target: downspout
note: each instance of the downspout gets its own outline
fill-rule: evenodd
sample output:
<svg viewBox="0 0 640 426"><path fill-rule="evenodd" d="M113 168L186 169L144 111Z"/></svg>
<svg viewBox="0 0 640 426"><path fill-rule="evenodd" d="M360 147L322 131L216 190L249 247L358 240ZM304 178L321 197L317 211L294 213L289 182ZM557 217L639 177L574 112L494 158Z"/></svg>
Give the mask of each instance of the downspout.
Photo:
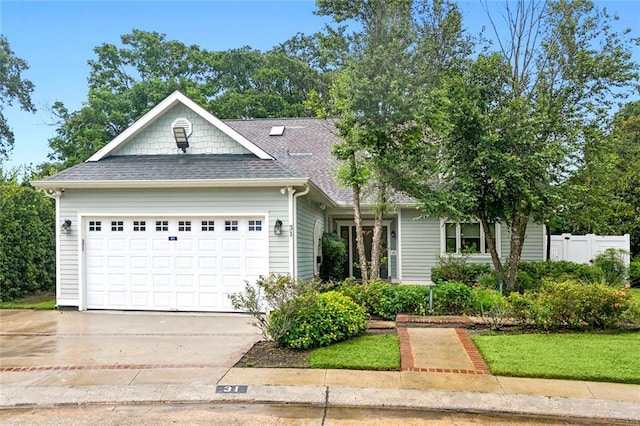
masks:
<svg viewBox="0 0 640 426"><path fill-rule="evenodd" d="M290 238L289 242L290 264L290 274L293 278L297 276L297 260L296 256L297 230L297 199L309 193L310 187L305 184L303 192L298 192L292 187L287 188L289 196L289 234Z"/></svg>
<svg viewBox="0 0 640 426"><path fill-rule="evenodd" d="M55 200L55 257L56 270L55 274L56 290L56 306L58 300L60 300L60 292L61 284L60 286L61 272L60 245L60 235L59 224L61 223L60 218L60 199L63 191L59 189L48 189L43 191L46 196Z"/></svg>

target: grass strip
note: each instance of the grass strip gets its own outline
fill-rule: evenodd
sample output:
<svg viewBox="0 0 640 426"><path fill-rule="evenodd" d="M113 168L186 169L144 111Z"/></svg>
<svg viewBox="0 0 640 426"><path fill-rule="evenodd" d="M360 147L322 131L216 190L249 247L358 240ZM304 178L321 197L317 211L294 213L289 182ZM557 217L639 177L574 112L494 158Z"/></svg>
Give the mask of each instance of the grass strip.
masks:
<svg viewBox="0 0 640 426"><path fill-rule="evenodd" d="M313 350L309 355L308 362L312 368L345 369L372 370L386 371L400 370L400 354L398 338L395 334L361 336L349 340Z"/></svg>
<svg viewBox="0 0 640 426"><path fill-rule="evenodd" d="M0 302L0 309L21 309L44 310L54 310L56 305L55 294L51 293L42 293L42 294L27 296L23 298L7 302Z"/></svg>
<svg viewBox="0 0 640 426"><path fill-rule="evenodd" d="M473 335L472 339L488 364L492 373L496 375L613 382L636 384L640 383L640 331L614 333L575 333L553 334L505 334L499 335L489 334Z"/></svg>

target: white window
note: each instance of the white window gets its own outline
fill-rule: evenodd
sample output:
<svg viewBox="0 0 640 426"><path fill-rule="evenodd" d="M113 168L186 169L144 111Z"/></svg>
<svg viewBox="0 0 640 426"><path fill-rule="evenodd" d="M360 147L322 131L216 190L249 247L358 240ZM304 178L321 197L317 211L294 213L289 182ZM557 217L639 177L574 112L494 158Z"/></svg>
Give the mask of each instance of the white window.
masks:
<svg viewBox="0 0 640 426"><path fill-rule="evenodd" d="M215 221L201 221L201 230L204 231L215 231Z"/></svg>
<svg viewBox="0 0 640 426"><path fill-rule="evenodd" d="M133 221L133 231L137 232L141 232L146 231L146 221Z"/></svg>
<svg viewBox="0 0 640 426"><path fill-rule="evenodd" d="M225 223L225 231L238 231L238 221L236 220L226 220Z"/></svg>
<svg viewBox="0 0 640 426"><path fill-rule="evenodd" d="M101 231L101 221L90 221L89 224L89 231Z"/></svg>
<svg viewBox="0 0 640 426"><path fill-rule="evenodd" d="M168 221L156 221L155 224L156 231L168 231Z"/></svg>
<svg viewBox="0 0 640 426"><path fill-rule="evenodd" d="M178 230L181 232L187 232L191 231L191 221L179 221L178 224Z"/></svg>
<svg viewBox="0 0 640 426"><path fill-rule="evenodd" d="M248 223L248 230L251 231L262 231L262 221L260 220L249 220Z"/></svg>
<svg viewBox="0 0 640 426"><path fill-rule="evenodd" d="M111 231L116 232L120 232L124 230L123 221L111 221Z"/></svg>
<svg viewBox="0 0 640 426"><path fill-rule="evenodd" d="M485 233L480 223L476 222L457 223L451 222L443 222L442 231L442 253L449 253L484 254L490 254L489 248ZM499 239L500 229L499 224L492 223L489 226L495 239L497 252L500 253L500 237Z"/></svg>

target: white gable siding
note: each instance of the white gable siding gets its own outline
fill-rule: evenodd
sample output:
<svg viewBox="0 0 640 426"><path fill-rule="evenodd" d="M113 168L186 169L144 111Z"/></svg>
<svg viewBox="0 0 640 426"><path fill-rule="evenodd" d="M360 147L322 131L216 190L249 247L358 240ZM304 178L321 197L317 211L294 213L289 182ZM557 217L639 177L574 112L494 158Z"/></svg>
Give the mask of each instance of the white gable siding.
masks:
<svg viewBox="0 0 640 426"><path fill-rule="evenodd" d="M192 133L189 137L189 146L185 154L250 154L248 150L205 120L199 115L180 103L174 107L110 155L155 155L182 154L181 150L177 148L171 129L172 123L178 118L186 118L192 123L193 129Z"/></svg>
<svg viewBox="0 0 640 426"><path fill-rule="evenodd" d="M311 201L308 196L297 199L297 276L306 281L314 277L314 243L313 239L315 220L320 220L324 232L325 220L324 212L318 208L318 203Z"/></svg>
<svg viewBox="0 0 640 426"><path fill-rule="evenodd" d="M78 275L79 231L82 226L78 221L78 216L90 214L103 216L114 215L168 215L183 214L187 215L264 214L268 216L268 229L272 229L276 218L286 218L288 211L288 198L282 195L278 188L243 189L223 188L199 188L197 189L118 189L88 190L74 189L65 191L60 201L60 218L70 218L73 222L71 235L60 235L60 264L59 301L68 301L70 306L75 306L79 301L79 279ZM289 268L288 239L286 235L276 236L269 232L269 271L279 273L287 273Z"/></svg>

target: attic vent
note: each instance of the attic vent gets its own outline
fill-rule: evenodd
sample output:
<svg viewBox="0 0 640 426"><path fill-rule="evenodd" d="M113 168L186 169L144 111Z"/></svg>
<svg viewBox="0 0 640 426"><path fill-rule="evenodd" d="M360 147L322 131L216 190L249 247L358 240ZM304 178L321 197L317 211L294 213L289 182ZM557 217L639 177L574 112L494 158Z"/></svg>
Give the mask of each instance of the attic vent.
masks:
<svg viewBox="0 0 640 426"><path fill-rule="evenodd" d="M282 136L284 132L285 128L285 126L272 126L271 130L270 131L269 136Z"/></svg>
<svg viewBox="0 0 640 426"><path fill-rule="evenodd" d="M186 135L187 137L191 135L192 131L192 123L186 118L178 118L173 122L171 126L171 131L173 135L173 129L178 127L183 128L185 129Z"/></svg>

